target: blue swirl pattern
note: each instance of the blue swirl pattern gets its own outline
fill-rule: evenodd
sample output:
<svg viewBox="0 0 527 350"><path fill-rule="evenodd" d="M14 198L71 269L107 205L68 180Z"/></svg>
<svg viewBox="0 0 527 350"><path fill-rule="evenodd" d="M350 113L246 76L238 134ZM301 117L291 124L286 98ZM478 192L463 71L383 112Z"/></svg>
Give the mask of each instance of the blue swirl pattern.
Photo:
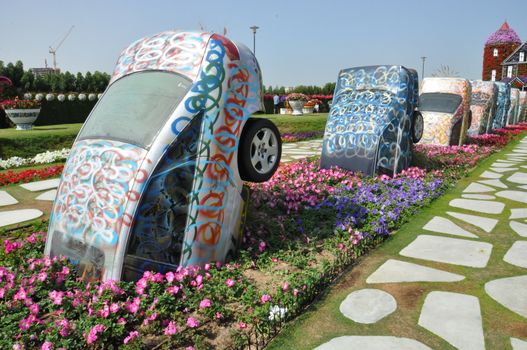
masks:
<svg viewBox="0 0 527 350"><path fill-rule="evenodd" d="M336 85L333 102L326 126L321 159L321 167L326 168L336 165L351 170L360 171L372 175L378 172L381 168L391 171L401 171L409 166L411 159L411 118L418 101L417 73L401 66L372 66L347 69L341 71Z"/></svg>

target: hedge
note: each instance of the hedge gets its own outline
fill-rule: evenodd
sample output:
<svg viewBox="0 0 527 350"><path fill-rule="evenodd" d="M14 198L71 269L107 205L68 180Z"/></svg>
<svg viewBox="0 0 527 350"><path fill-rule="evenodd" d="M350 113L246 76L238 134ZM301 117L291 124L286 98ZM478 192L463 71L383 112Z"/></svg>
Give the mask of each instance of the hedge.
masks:
<svg viewBox="0 0 527 350"><path fill-rule="evenodd" d="M61 102L56 100L52 101L46 101L42 101L41 110L38 118L35 123L36 126L54 125L63 124L84 123L90 112L93 108L97 101L88 101L90 100L82 101L77 100L73 101L67 101ZM0 109L0 129L5 128L12 127L10 120L5 116L5 112Z"/></svg>

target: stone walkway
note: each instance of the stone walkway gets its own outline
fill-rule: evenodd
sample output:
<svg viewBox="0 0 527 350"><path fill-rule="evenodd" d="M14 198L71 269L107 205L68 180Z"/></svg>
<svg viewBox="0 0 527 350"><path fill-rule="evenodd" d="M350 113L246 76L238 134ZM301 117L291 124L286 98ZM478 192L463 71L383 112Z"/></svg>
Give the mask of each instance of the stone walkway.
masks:
<svg viewBox="0 0 527 350"><path fill-rule="evenodd" d="M56 196L56 189L59 183L58 178L17 185L25 190L35 192L34 199L41 201L46 201L50 204L45 206L47 210L43 211L35 209L19 209L13 210L13 206L19 204L23 204L6 190L0 190L0 228L12 225L23 223L29 221L34 220L51 211L52 203ZM319 155L321 151L322 139L317 140L303 141L293 143L284 143L282 153L282 162L290 162L309 157Z"/></svg>
<svg viewBox="0 0 527 350"><path fill-rule="evenodd" d="M482 307L478 296L462 293L456 285L464 282L466 276L422 265L420 261L445 264L440 266L466 266L467 276L474 270L490 268L488 264L493 251L493 247L503 235L510 235L514 242L501 259L510 265L502 271L514 270L514 266L527 269L527 208L527 186L527 137L511 153L503 156L464 189L461 198L452 199L448 204L452 210L437 214L423 226L423 232L399 252L399 256L387 257L386 261L366 278L366 283L372 287L352 291L341 303L340 310L344 316L359 324L375 323L397 311L397 303L394 297L382 289L384 284L400 284L412 282L436 282L449 283L441 290L427 292L421 308L414 327L421 327L441 338L457 349L477 350L486 348L484 323L482 319ZM484 281L484 293L510 312L522 317L527 325L527 270L519 275ZM431 349L428 345L413 339L392 336L388 334L371 336L344 334L316 348L320 350L381 349ZM495 216L508 211L507 220L511 230L498 232L495 228L499 221ZM527 339L509 338L512 350L527 349ZM407 262L404 258L410 258L419 263ZM466 223L473 225L475 229L467 229ZM491 235L479 233L479 229Z"/></svg>

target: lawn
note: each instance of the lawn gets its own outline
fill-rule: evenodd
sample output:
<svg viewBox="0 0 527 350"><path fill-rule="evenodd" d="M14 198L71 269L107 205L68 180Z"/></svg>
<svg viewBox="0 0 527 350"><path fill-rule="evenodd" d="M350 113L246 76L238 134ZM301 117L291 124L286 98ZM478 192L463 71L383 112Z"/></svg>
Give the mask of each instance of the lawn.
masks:
<svg viewBox="0 0 527 350"><path fill-rule="evenodd" d="M25 158L29 158L46 151L51 150L58 150L64 148L70 148L74 141L83 124L79 123L77 124L63 124L47 126L37 126L29 131L20 131L13 128L7 129L0 129L0 159L5 159L16 156ZM327 113L319 113L300 116L265 114L255 115L255 117L262 118L267 118L273 121L277 126L281 134L296 134L308 132L324 132L327 117Z"/></svg>
<svg viewBox="0 0 527 350"><path fill-rule="evenodd" d="M278 128L281 134L288 133L297 133L317 131L324 131L327 119L327 113L321 113L319 114L309 114L301 116L284 115L274 114L265 114L255 115L255 117L270 119Z"/></svg>
<svg viewBox="0 0 527 350"><path fill-rule="evenodd" d="M15 156L26 158L35 156L36 154L44 152L48 150L56 150L64 148L70 148L74 141L83 124L78 122L77 124L63 124L47 126L35 126L32 130L26 131L15 130L14 128L6 129L0 129L0 159L6 159Z"/></svg>
<svg viewBox="0 0 527 350"><path fill-rule="evenodd" d="M461 197L462 191L497 159L509 152L518 142L513 142L500 152L482 161L480 165L430 206L423 209L379 247L366 256L359 259L358 263L341 276L336 283L325 294L294 322L285 327L281 333L266 349L272 350L285 349L312 349L335 337L347 335L388 335L415 339L435 349L454 349L447 342L416 324L425 298L430 291L448 291L477 296L480 301L486 345L488 349L509 349L510 337L526 338L527 334L527 325L522 317L501 306L484 292L484 284L489 281L500 278L525 274L522 268L505 263L502 258L518 237L509 227L510 210L504 210L502 214L491 216L500 220L492 232L488 233L475 226L454 219L457 225L478 235L480 239L493 244L492 255L486 268L478 269L410 258L402 259L414 263L466 276L465 280L454 283L401 283L367 284L364 280L389 258L400 259L399 252L419 235L425 232L422 228L430 219L447 211L460 211L449 206L449 202L453 199ZM350 292L365 288L377 288L387 291L395 297L398 303L398 308L394 313L374 324L359 324L344 317L339 310L340 304ZM520 203L500 198L507 208L523 207ZM511 187L515 185L502 179L505 184Z"/></svg>

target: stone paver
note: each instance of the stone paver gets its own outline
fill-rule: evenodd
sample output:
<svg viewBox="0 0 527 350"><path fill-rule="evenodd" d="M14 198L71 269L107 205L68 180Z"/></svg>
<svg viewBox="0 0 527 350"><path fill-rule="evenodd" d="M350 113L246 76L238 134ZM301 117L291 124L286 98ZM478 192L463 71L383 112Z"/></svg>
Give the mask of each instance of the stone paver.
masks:
<svg viewBox="0 0 527 350"><path fill-rule="evenodd" d="M282 155L281 162L285 163L294 161L318 155L321 153L322 145L322 139L318 140L301 141L292 143L284 143L282 146Z"/></svg>
<svg viewBox="0 0 527 350"><path fill-rule="evenodd" d="M527 341L522 340L517 338L510 338L511 342L512 350L527 350Z"/></svg>
<svg viewBox="0 0 527 350"><path fill-rule="evenodd" d="M491 167L502 168L506 168L515 166L513 165L515 164L500 163L496 162L492 164Z"/></svg>
<svg viewBox="0 0 527 350"><path fill-rule="evenodd" d="M447 212L447 214L458 219L466 222L470 224L478 227L484 230L485 232L490 233L494 228L498 222L498 220L474 215L466 214L455 212Z"/></svg>
<svg viewBox="0 0 527 350"><path fill-rule="evenodd" d="M505 191L501 191L496 193L496 196L509 199L512 200L523 203L527 203L527 192L525 191L519 191L507 190Z"/></svg>
<svg viewBox="0 0 527 350"><path fill-rule="evenodd" d="M423 228L424 229L430 231L449 234L454 235L474 238L478 238L478 236L472 233L465 230L446 218L436 216L430 220Z"/></svg>
<svg viewBox="0 0 527 350"><path fill-rule="evenodd" d="M492 179L490 180L480 180L477 182L484 184L489 185L500 188L504 188L504 189L508 188L504 183L497 179Z"/></svg>
<svg viewBox="0 0 527 350"><path fill-rule="evenodd" d="M506 253L503 259L504 261L513 265L525 268L527 268L527 241L516 241Z"/></svg>
<svg viewBox="0 0 527 350"><path fill-rule="evenodd" d="M484 185L476 183L472 183L463 190L463 193L479 193L490 192L495 191L495 189L491 187Z"/></svg>
<svg viewBox="0 0 527 350"><path fill-rule="evenodd" d="M55 189L53 190L47 191L43 193L37 197L35 198L38 200L50 201L54 201L56 197L57 193L57 190Z"/></svg>
<svg viewBox="0 0 527 350"><path fill-rule="evenodd" d="M515 170L519 170L519 168L490 168L491 171L495 172L504 173L506 172Z"/></svg>
<svg viewBox="0 0 527 350"><path fill-rule="evenodd" d="M515 221L510 221L510 227L519 235L523 237L527 237L527 224Z"/></svg>
<svg viewBox="0 0 527 350"><path fill-rule="evenodd" d="M22 209L18 210L13 210L0 212L0 227L21 223L26 221L33 220L43 215L42 211L35 209Z"/></svg>
<svg viewBox="0 0 527 350"><path fill-rule="evenodd" d="M442 338L455 347L461 350L468 350L485 349L484 337L482 323L479 299L474 296L457 293L435 291L428 294L425 300L419 319L418 324L423 327Z"/></svg>
<svg viewBox="0 0 527 350"><path fill-rule="evenodd" d="M315 350L389 350L432 350L429 347L413 339L389 336L343 336L334 338L328 342L317 347Z"/></svg>
<svg viewBox="0 0 527 350"><path fill-rule="evenodd" d="M416 264L393 259L389 259L367 278L366 282L370 284L381 283L421 282L454 282L464 280L464 276Z"/></svg>
<svg viewBox="0 0 527 350"><path fill-rule="evenodd" d="M5 206L17 204L18 202L16 199L7 192L5 191L0 191L0 206Z"/></svg>
<svg viewBox="0 0 527 350"><path fill-rule="evenodd" d="M455 199L450 201L449 205L453 207L469 210L489 214L499 214L504 210L505 204L495 201L467 200L469 199Z"/></svg>
<svg viewBox="0 0 527 350"><path fill-rule="evenodd" d="M60 180L59 178L55 179L45 180L33 182L20 185L23 188L33 192L37 191L41 191L51 189L58 187Z"/></svg>
<svg viewBox="0 0 527 350"><path fill-rule="evenodd" d="M351 293L350 293L340 305L340 311L344 316L356 322L367 324L375 323L381 319L392 313L396 310L397 306L395 298L387 292L377 289L362 289Z"/></svg>
<svg viewBox="0 0 527 350"><path fill-rule="evenodd" d="M451 264L478 268L482 268L486 267L492 250L492 245L488 243L455 238L424 235L420 235L411 243L400 251L400 255L408 257Z"/></svg>
<svg viewBox="0 0 527 350"><path fill-rule="evenodd" d="M486 170L480 176L480 177L494 179L498 179L502 177L504 175L502 174L496 173Z"/></svg>
<svg viewBox="0 0 527 350"><path fill-rule="evenodd" d="M488 200L492 200L496 199L496 197L492 195L474 194L466 194L462 195L462 198L471 199Z"/></svg>
<svg viewBox="0 0 527 350"><path fill-rule="evenodd" d="M511 210L511 215L510 215L509 219L527 218L527 208L514 208L512 209Z"/></svg>
<svg viewBox="0 0 527 350"><path fill-rule="evenodd" d="M520 184L524 185L527 184L527 173L523 172L516 172L508 178L506 179L511 182Z"/></svg>
<svg viewBox="0 0 527 350"><path fill-rule="evenodd" d="M526 318L527 318L527 275L511 277L494 280L486 283L485 288L486 293L492 298L510 310Z"/></svg>

